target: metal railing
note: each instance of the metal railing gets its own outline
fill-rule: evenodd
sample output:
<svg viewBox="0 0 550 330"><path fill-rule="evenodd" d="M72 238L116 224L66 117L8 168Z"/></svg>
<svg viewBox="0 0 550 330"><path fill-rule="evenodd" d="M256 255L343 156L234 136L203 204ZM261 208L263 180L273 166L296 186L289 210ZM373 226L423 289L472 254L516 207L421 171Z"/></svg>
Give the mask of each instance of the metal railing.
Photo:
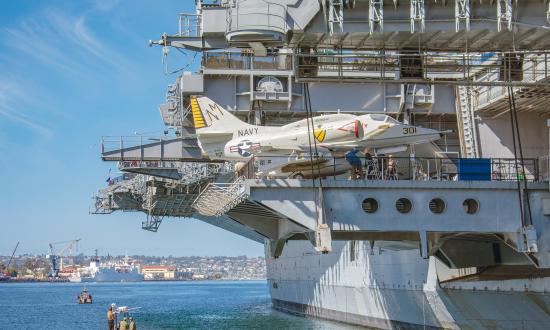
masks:
<svg viewBox="0 0 550 330"><path fill-rule="evenodd" d="M184 183L189 184L202 180L207 179L211 179L218 176L229 173L233 173L234 168L232 163L227 162L225 163L184 163L180 171L182 175L180 181Z"/></svg>
<svg viewBox="0 0 550 330"><path fill-rule="evenodd" d="M134 179L137 175L138 174L132 173L124 173L121 175L117 176L113 178L109 178L107 181L108 185L110 186L127 181Z"/></svg>
<svg viewBox="0 0 550 330"><path fill-rule="evenodd" d="M174 161L142 161L135 160L131 161L122 161L117 163L118 170L123 170L129 168L176 168L178 169L182 167L182 163Z"/></svg>
<svg viewBox="0 0 550 330"><path fill-rule="evenodd" d="M523 67L509 66L503 65L503 56L492 53L423 53L413 54L387 53L383 54L375 52L358 54L350 53L325 52L314 54L296 54L296 73L298 78L336 78L341 79L352 78L370 78L374 80L395 81L414 81L424 80L428 83L455 84L465 84L477 86L504 86L508 84L519 86L550 85L550 84L542 81L549 78L547 59L549 53L543 52L517 53L506 53L507 59L513 59L516 55L525 59ZM515 79L510 83L501 79L505 76L519 77L523 79ZM482 77L478 79L476 78L482 74L497 78L488 80Z"/></svg>
<svg viewBox="0 0 550 330"><path fill-rule="evenodd" d="M200 3L201 7L223 7L227 6L229 1L232 1L230 0L200 0Z"/></svg>
<svg viewBox="0 0 550 330"><path fill-rule="evenodd" d="M438 181L516 181L525 179L530 182L536 182L546 180L549 174L541 174L539 167L540 159L524 159L522 164L520 160L516 161L512 158L447 158L403 157L358 157L354 166L344 157L314 157L312 162L307 158L291 158L284 156L255 156L253 159L254 171L249 171L247 178L284 178L305 179L313 177L344 179L391 180Z"/></svg>
<svg viewBox="0 0 550 330"><path fill-rule="evenodd" d="M107 179L108 186L100 190L97 195L93 196L93 203L90 207L89 213L94 214L109 214L120 208L113 199L113 194L116 192L122 192L127 193L136 200L139 200L140 196L146 192L146 176L132 173L123 173L122 175Z"/></svg>
<svg viewBox="0 0 550 330"><path fill-rule="evenodd" d="M193 207L201 214L205 216L220 216L227 212L240 203L246 198L246 194L245 177L241 177L230 183L211 183L198 195L193 204Z"/></svg>
<svg viewBox="0 0 550 330"><path fill-rule="evenodd" d="M200 37L202 33L202 15L193 13L181 13L178 17L178 36L183 37Z"/></svg>
<svg viewBox="0 0 550 330"><path fill-rule="evenodd" d="M117 163L119 170L127 170L133 168L145 168L172 169L176 169L181 175L179 182L183 184L191 184L206 179L210 179L222 175L235 172L234 164L230 162L218 163L181 162L177 161L142 161L134 160L132 161L122 161Z"/></svg>
<svg viewBox="0 0 550 330"><path fill-rule="evenodd" d="M522 81L533 82L545 82L550 78L549 74L550 64L550 56L546 53L527 56L523 61L522 69L509 69L511 75L522 75ZM492 86L488 85L478 87L475 91L475 101L476 107L480 108L492 103L495 100L507 95L508 91L506 86ZM500 70L492 70L481 75L477 80L479 82L490 83L498 81L502 72L502 65L500 65ZM514 92L518 90L518 88L514 88Z"/></svg>
<svg viewBox="0 0 550 330"><path fill-rule="evenodd" d="M136 135L134 136L105 136L101 137L101 153L109 152L126 148L141 147L152 143L165 141L173 139L176 137L160 136L154 136Z"/></svg>
<svg viewBox="0 0 550 330"><path fill-rule="evenodd" d="M292 70L292 54L282 54L263 57L256 57L251 54L224 52L204 52L202 60L202 65L204 69L214 69L237 70Z"/></svg>

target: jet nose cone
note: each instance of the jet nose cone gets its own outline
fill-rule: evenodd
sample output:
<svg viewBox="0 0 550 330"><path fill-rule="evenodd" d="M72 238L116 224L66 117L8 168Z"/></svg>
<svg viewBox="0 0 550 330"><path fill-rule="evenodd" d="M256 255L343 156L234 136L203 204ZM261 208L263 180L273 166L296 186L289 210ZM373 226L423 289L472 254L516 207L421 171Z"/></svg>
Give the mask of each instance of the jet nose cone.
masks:
<svg viewBox="0 0 550 330"><path fill-rule="evenodd" d="M422 128L418 127L416 133L414 136L417 140L417 143L425 143L434 141L439 139L443 137L444 136L444 132L429 128Z"/></svg>

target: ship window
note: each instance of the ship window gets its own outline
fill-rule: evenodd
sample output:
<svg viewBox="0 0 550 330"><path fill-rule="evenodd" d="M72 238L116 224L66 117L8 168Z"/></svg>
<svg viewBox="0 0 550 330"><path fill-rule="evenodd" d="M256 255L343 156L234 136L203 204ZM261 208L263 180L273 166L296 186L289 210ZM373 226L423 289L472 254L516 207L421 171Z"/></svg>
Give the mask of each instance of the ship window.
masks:
<svg viewBox="0 0 550 330"><path fill-rule="evenodd" d="M396 201L396 209L401 213L405 214L410 212L412 208L412 204L410 200L406 198L401 198Z"/></svg>
<svg viewBox="0 0 550 330"><path fill-rule="evenodd" d="M435 199L430 200L429 205L429 209L435 214L440 214L444 212L446 206L444 201L442 199L438 198L433 198Z"/></svg>
<svg viewBox="0 0 550 330"><path fill-rule="evenodd" d="M464 200L463 205L464 211L468 214L474 214L478 212L479 207L479 203L474 199L469 198L469 199Z"/></svg>
<svg viewBox="0 0 550 330"><path fill-rule="evenodd" d="M362 205L364 212L369 213L375 213L378 209L378 203L376 199L372 198L367 198L363 200Z"/></svg>

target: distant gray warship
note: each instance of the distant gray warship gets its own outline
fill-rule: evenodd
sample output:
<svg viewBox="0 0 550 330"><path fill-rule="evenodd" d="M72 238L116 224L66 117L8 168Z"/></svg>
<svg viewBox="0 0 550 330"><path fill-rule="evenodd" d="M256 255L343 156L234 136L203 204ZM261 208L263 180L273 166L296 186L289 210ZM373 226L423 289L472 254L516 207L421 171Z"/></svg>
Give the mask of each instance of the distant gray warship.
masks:
<svg viewBox="0 0 550 330"><path fill-rule="evenodd" d="M127 257L123 263L100 263L98 258L96 257L90 261L90 265L87 267L80 268L73 276L69 278L70 282L80 283L81 282L134 282L143 281L144 277L140 272L138 267L129 263L128 262Z"/></svg>

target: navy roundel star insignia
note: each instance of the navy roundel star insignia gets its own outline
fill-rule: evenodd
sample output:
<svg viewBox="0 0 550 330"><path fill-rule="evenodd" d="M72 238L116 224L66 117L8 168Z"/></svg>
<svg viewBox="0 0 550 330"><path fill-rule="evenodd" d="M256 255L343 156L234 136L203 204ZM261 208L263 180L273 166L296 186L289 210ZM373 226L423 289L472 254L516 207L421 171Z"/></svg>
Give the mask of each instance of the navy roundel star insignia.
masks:
<svg viewBox="0 0 550 330"><path fill-rule="evenodd" d="M260 143L255 143L249 140L244 140L240 142L235 146L231 146L230 149L231 152L238 152L239 155L243 157L248 157L252 156L252 152L260 147Z"/></svg>

